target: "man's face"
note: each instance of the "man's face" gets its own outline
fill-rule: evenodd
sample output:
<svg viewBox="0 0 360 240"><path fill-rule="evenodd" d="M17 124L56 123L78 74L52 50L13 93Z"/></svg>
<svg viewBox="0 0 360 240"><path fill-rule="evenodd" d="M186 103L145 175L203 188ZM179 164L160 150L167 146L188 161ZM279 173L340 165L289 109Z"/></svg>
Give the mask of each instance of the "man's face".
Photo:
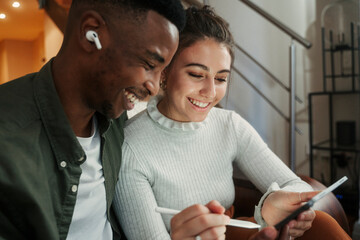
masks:
<svg viewBox="0 0 360 240"><path fill-rule="evenodd" d="M175 25L174 25L165 18L153 11L149 11L143 24L136 24L130 21L128 22L122 21L118 32L111 32L110 46L104 49L104 53L99 59L98 63L91 76L94 84L90 84L90 94L88 97L88 101L91 107L110 118L118 118L124 110L131 110L136 102L144 99L149 95L156 95L159 89L159 81L162 70L168 65L176 51L178 44L178 31Z"/></svg>

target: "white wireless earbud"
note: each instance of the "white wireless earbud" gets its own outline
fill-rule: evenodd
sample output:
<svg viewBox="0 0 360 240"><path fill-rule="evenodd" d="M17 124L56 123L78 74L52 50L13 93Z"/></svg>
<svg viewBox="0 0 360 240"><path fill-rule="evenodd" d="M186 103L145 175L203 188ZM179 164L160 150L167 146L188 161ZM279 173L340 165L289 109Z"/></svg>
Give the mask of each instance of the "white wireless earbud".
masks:
<svg viewBox="0 0 360 240"><path fill-rule="evenodd" d="M96 32L91 30L90 30L86 32L86 37L88 41L93 42L94 42L98 50L100 50L102 47L100 41Z"/></svg>

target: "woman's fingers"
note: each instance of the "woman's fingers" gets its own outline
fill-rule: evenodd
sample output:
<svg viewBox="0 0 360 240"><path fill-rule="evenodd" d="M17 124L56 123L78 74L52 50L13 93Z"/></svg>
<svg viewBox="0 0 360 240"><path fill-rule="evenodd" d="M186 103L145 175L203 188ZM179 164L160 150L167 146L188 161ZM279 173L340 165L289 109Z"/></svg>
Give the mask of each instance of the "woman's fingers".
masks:
<svg viewBox="0 0 360 240"><path fill-rule="evenodd" d="M289 215L298 208L317 194L320 191L304 192L295 192L281 191L282 190L271 193L265 200L261 212L264 219L270 225L274 225L276 224ZM308 220L310 220L311 216L307 216L310 217ZM298 215L301 216L302 214Z"/></svg>
<svg viewBox="0 0 360 240"><path fill-rule="evenodd" d="M203 214L190 219L184 222L176 228L172 229L172 235L173 239L179 239L184 238L190 236L203 235L208 237L202 239L215 239L224 234L226 230L225 224L229 221L229 217L225 215L209 213L207 214Z"/></svg>
<svg viewBox="0 0 360 240"><path fill-rule="evenodd" d="M197 216L210 213L210 210L206 207L205 206L200 204L195 204L197 205L193 205L183 210L178 214L175 215L171 220L171 225L172 229L175 229L184 224L184 223Z"/></svg>
<svg viewBox="0 0 360 240"><path fill-rule="evenodd" d="M315 213L316 212L311 209L300 214L297 218L297 219L290 222L289 223L290 231L289 229L290 236L295 237L299 237L303 235L305 231L306 231L311 228L312 224L313 221L316 215Z"/></svg>
<svg viewBox="0 0 360 240"><path fill-rule="evenodd" d="M217 227L214 227L207 229L201 233L199 234L198 234L201 238L202 239L225 239L226 226L221 226Z"/></svg>
<svg viewBox="0 0 360 240"><path fill-rule="evenodd" d="M308 192L302 192L298 193L299 195L300 201L298 202L306 202L308 201L320 192L321 191L312 191Z"/></svg>
<svg viewBox="0 0 360 240"><path fill-rule="evenodd" d="M226 210L216 201L210 201L206 206L198 204L192 206L185 209L178 214L173 217L171 221L171 233L172 239L185 239L189 237L193 239L198 235L202 237L202 239L224 239L226 229L225 225L229 222L230 218L222 213Z"/></svg>
<svg viewBox="0 0 360 240"><path fill-rule="evenodd" d="M300 214L299 215L297 219L300 220L306 220L304 221L310 220L314 220L316 216L316 214L314 210L310 208L310 209L305 211Z"/></svg>
<svg viewBox="0 0 360 240"><path fill-rule="evenodd" d="M215 200L210 201L207 205L206 203L206 207L213 213L217 213L222 214L225 212L225 208L217 201Z"/></svg>

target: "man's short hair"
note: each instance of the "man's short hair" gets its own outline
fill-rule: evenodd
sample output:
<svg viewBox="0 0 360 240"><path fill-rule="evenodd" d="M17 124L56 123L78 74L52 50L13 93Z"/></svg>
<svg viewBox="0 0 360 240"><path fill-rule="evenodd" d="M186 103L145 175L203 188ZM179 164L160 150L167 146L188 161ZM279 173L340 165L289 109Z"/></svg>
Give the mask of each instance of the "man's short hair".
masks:
<svg viewBox="0 0 360 240"><path fill-rule="evenodd" d="M108 6L108 7L115 6L119 6L129 11L134 15L134 19L138 18L137 14L145 11L152 10L163 16L175 25L180 32L184 28L185 24L185 12L180 0L73 0L72 4L84 4L89 5Z"/></svg>

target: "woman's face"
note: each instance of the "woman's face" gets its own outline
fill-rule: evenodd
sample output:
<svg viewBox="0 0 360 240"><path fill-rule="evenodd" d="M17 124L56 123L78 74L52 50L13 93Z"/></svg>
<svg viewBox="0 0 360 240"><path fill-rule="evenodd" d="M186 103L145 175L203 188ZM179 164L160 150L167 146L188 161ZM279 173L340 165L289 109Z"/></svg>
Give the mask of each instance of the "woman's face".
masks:
<svg viewBox="0 0 360 240"><path fill-rule="evenodd" d="M172 63L165 72L167 87L166 85L165 96L158 106L160 112L171 119L182 122L199 122L204 120L212 107L216 105L224 96L226 92L228 77L230 73L231 57L226 46L211 39L199 41L184 49L174 58Z"/></svg>

